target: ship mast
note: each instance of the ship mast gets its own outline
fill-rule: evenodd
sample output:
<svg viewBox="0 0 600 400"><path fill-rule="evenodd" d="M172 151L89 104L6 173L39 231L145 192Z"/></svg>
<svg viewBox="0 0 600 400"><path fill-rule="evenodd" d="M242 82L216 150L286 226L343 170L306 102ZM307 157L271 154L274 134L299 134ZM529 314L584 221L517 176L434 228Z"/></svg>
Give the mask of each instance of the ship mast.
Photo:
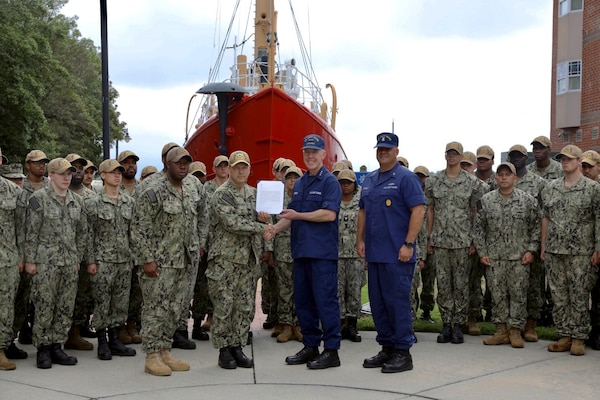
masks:
<svg viewBox="0 0 600 400"><path fill-rule="evenodd" d="M255 51L254 56L256 62L260 63L261 74L260 89L267 87L272 86L274 82L275 62L277 39L277 13L274 9L274 0L256 0L255 21Z"/></svg>

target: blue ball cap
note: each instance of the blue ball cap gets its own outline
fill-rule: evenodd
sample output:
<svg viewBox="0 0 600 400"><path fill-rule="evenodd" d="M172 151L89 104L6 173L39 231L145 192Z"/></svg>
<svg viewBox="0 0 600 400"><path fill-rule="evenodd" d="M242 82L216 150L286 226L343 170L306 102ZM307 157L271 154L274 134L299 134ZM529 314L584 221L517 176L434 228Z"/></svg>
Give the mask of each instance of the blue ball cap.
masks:
<svg viewBox="0 0 600 400"><path fill-rule="evenodd" d="M398 136L393 133L384 132L377 135L377 143L375 147L378 148L378 147L391 148L398 147Z"/></svg>
<svg viewBox="0 0 600 400"><path fill-rule="evenodd" d="M314 134L310 134L306 136L305 136L303 140L303 145L302 150L309 149L313 149L320 150L325 148L324 142L323 138L318 135Z"/></svg>

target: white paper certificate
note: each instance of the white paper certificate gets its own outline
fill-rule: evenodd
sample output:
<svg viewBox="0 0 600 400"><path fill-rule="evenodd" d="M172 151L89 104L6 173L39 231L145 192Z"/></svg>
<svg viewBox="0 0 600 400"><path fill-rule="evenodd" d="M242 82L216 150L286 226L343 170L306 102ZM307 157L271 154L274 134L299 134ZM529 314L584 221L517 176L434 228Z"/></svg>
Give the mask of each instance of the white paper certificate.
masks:
<svg viewBox="0 0 600 400"><path fill-rule="evenodd" d="M267 212L270 214L279 214L283 210L284 188L283 182L279 181L268 181L264 180L258 182L257 189L256 211L258 212L262 211Z"/></svg>

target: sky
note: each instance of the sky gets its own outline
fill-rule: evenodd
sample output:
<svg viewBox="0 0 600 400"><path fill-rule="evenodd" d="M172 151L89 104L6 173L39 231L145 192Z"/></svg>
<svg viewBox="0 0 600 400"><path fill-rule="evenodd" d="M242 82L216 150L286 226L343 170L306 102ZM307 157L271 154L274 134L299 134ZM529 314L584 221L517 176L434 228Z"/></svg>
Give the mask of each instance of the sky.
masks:
<svg viewBox="0 0 600 400"><path fill-rule="evenodd" d="M400 154L408 159L411 169L423 164L432 171L443 170L445 145L451 141L461 141L465 150L474 151L485 143L496 151L496 165L500 164L500 155L516 143L530 148L532 138L550 133L552 1L546 0L426 0L412 1L304 0L293 2L295 15L312 57L313 67L326 100L331 106L331 94L324 86L329 82L336 87L338 106L336 132L355 168L365 164L370 171L378 167L374 147L377 133L394 131L399 137ZM160 150L165 143L172 141L183 144L186 130L186 111L191 96L206 83L230 20L235 0L126 0L107 0L109 73L111 81L120 94L117 104L132 139L129 143L120 143L119 150L130 149L139 155L138 172L146 165L160 165ZM100 0L69 0L61 13L78 17L78 27L83 37L90 38L100 48ZM276 0L276 8L279 12L279 55L282 59L301 58L287 0ZM242 16L234 26L231 36L241 38L249 35L245 20L250 9L247 1L242 1L239 10ZM234 55L226 52L220 76L225 80ZM251 44L244 53L253 54Z"/></svg>

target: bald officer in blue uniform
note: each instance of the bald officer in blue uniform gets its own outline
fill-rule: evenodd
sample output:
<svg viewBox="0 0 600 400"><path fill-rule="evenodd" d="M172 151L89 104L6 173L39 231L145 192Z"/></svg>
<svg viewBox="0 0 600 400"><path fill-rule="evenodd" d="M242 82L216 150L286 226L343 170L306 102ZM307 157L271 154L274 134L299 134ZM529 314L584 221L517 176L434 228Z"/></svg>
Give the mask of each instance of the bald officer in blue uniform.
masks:
<svg viewBox="0 0 600 400"><path fill-rule="evenodd" d="M341 199L341 190L336 178L324 167L325 145L323 138L315 134L304 137L302 149L304 161L308 171L294 185L292 197L287 209L282 210L280 221L275 225L270 226L270 233L274 234L291 226L291 248L294 261L294 287L296 311L303 336L304 348L294 355L286 358L286 363L290 365L306 364L311 369L321 369L340 366L338 351L341 341L337 279L338 245L338 215ZM324 351L319 355L319 346L322 339L324 343ZM264 237L269 238L269 231Z"/></svg>
<svg viewBox="0 0 600 400"><path fill-rule="evenodd" d="M366 176L363 184L359 208L357 232L357 250L360 257L364 257L368 263L368 287L371 310L377 331L377 340L383 349L375 356L364 360L363 368L380 368L383 373L401 372L413 369L412 359L409 350L414 341L410 302L411 283L416 261L415 254L415 241L423 223L426 200L418 177L411 171L403 167L397 162L398 150L398 137L392 133L382 133L377 136L376 155L381 168Z"/></svg>

